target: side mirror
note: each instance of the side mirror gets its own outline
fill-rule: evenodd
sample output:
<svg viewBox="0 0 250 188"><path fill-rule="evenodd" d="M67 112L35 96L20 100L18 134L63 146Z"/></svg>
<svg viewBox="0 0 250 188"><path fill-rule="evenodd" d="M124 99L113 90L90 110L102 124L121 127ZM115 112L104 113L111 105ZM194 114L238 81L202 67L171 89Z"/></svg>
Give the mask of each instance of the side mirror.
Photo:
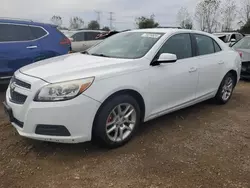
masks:
<svg viewBox="0 0 250 188"><path fill-rule="evenodd" d="M73 38L69 38L69 39L72 43L74 40Z"/></svg>
<svg viewBox="0 0 250 188"><path fill-rule="evenodd" d="M153 66L158 65L164 63L173 63L177 61L177 56L174 54L166 53L162 53L157 60L155 60L152 64Z"/></svg>

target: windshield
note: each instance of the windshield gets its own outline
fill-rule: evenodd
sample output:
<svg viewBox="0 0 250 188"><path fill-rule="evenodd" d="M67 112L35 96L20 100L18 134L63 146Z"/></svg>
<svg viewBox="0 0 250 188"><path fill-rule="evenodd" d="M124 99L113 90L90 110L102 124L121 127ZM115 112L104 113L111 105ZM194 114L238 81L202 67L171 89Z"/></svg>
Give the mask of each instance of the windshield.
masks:
<svg viewBox="0 0 250 188"><path fill-rule="evenodd" d="M246 37L242 39L233 45L233 48L236 49L250 49L250 37Z"/></svg>
<svg viewBox="0 0 250 188"><path fill-rule="evenodd" d="M123 32L125 33L120 33L112 36L106 39L101 43L88 50L89 55L94 55L106 57L120 58L133 59L143 57L153 46L160 38L163 34L164 33L160 33L128 32Z"/></svg>

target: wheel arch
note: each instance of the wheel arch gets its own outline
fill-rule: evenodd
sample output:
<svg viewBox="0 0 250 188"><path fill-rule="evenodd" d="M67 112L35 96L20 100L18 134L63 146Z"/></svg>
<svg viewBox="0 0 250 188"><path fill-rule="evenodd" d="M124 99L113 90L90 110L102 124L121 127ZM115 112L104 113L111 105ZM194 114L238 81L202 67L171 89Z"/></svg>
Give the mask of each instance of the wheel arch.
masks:
<svg viewBox="0 0 250 188"><path fill-rule="evenodd" d="M235 80L234 87L236 86L238 80L238 76L237 71L236 71L232 69L229 71L228 71L226 75L230 73L232 74Z"/></svg>
<svg viewBox="0 0 250 188"><path fill-rule="evenodd" d="M146 110L144 98L142 96L138 91L131 89L124 89L117 91L109 95L104 101L98 109L95 115L93 125L94 127L94 125L96 121L97 116L99 112L108 101L114 97L125 94L129 95L134 98L135 98L136 102L137 101L141 111L141 121L144 121L145 115L145 110ZM93 135L93 127L92 128L92 137Z"/></svg>

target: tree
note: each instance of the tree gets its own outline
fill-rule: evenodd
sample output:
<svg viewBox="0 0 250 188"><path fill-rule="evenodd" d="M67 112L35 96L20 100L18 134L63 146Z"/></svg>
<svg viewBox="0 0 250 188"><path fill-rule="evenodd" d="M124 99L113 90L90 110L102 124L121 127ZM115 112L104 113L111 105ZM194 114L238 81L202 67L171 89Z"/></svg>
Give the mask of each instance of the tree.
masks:
<svg viewBox="0 0 250 188"><path fill-rule="evenodd" d="M219 0L203 0L199 2L196 7L195 18L201 30L204 31L210 32L210 33L216 30L218 26L219 22L218 20L220 11L220 7L221 1Z"/></svg>
<svg viewBox="0 0 250 188"><path fill-rule="evenodd" d="M70 28L73 29L81 29L83 27L84 23L84 21L79 17L72 17L70 20Z"/></svg>
<svg viewBox="0 0 250 188"><path fill-rule="evenodd" d="M148 18L143 16L138 18L136 18L136 24L139 29L146 28L154 28L159 26L159 23L155 22L154 15L152 15Z"/></svg>
<svg viewBox="0 0 250 188"><path fill-rule="evenodd" d="M241 7L239 13L241 21L243 24L246 24L250 18L250 0L241 0Z"/></svg>
<svg viewBox="0 0 250 188"><path fill-rule="evenodd" d="M97 30L101 29L100 28L100 24L97 22L99 21L93 20L91 21L90 21L88 25L88 29Z"/></svg>
<svg viewBox="0 0 250 188"><path fill-rule="evenodd" d="M55 15L51 18L51 22L59 27L62 25L62 18L59 16Z"/></svg>
<svg viewBox="0 0 250 188"><path fill-rule="evenodd" d="M110 28L107 26L106 26L101 29L104 31L110 31Z"/></svg>
<svg viewBox="0 0 250 188"><path fill-rule="evenodd" d="M236 10L237 12L237 7L235 1L233 0L227 0L223 6L222 11L222 24L223 22L222 29L224 31L231 31L233 26L233 24L237 15Z"/></svg>
<svg viewBox="0 0 250 188"><path fill-rule="evenodd" d="M246 34L250 34L250 18L245 25L241 27L240 32Z"/></svg>
<svg viewBox="0 0 250 188"><path fill-rule="evenodd" d="M187 8L182 7L182 9L181 7L177 15L177 21L181 28L188 29L192 29L193 27L193 25L191 17L187 9Z"/></svg>

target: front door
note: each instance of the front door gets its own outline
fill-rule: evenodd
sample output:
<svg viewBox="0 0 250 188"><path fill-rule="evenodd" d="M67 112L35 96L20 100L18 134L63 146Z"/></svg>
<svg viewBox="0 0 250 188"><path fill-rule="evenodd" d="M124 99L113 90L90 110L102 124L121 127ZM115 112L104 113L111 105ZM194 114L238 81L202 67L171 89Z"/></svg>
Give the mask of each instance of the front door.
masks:
<svg viewBox="0 0 250 188"><path fill-rule="evenodd" d="M160 64L159 66L155 66L151 67L150 83L152 96L151 97L151 113L152 115L164 112L166 110L180 106L195 100L196 96L196 91L198 79L198 62L194 60L193 55L190 35L185 33L186 34L178 34L173 36L169 39L166 42L162 47L157 55L158 56L162 53L169 53L176 54L178 59L177 62L173 63Z"/></svg>

